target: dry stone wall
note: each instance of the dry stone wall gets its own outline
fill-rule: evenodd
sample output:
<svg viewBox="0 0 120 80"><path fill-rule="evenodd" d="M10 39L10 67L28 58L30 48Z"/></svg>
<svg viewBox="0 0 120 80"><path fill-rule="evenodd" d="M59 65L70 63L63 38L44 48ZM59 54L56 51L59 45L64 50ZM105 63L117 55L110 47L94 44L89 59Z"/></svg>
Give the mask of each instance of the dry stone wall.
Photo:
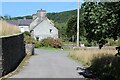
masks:
<svg viewBox="0 0 120 80"><path fill-rule="evenodd" d="M24 38L23 34L19 34L19 35L10 36L8 37L4 37L0 38L2 40L2 44L1 42L0 47L1 45L0 52L1 50L0 55L0 60L1 58L0 63L0 73L1 75L0 76L5 75L14 70L15 70L20 63L26 55L25 50Z"/></svg>

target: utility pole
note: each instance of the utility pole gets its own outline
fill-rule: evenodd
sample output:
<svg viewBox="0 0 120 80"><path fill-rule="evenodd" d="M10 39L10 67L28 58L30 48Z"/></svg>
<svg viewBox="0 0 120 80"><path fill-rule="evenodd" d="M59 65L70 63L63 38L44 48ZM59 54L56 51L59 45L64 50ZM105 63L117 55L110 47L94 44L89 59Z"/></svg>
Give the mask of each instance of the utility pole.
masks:
<svg viewBox="0 0 120 80"><path fill-rule="evenodd" d="M79 14L80 4L80 0L78 0L78 4L77 15L77 47L79 47Z"/></svg>

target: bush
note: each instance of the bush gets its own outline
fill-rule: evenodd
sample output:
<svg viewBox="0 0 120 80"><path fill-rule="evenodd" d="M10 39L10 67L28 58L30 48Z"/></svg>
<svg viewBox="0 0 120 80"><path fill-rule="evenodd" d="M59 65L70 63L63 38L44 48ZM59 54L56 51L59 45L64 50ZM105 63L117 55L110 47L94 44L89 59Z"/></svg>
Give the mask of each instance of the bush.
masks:
<svg viewBox="0 0 120 80"><path fill-rule="evenodd" d="M62 47L62 44L60 40L59 39L55 39L50 37L43 39L40 41L41 46L43 47L47 47L60 48Z"/></svg>
<svg viewBox="0 0 120 80"><path fill-rule="evenodd" d="M30 32L26 31L24 32L24 36L30 36L31 35Z"/></svg>
<svg viewBox="0 0 120 80"><path fill-rule="evenodd" d="M42 47L41 43L39 41L35 41L35 48L37 48Z"/></svg>
<svg viewBox="0 0 120 80"><path fill-rule="evenodd" d="M27 43L35 43L35 42L34 38L33 38L29 36L24 36L24 41Z"/></svg>

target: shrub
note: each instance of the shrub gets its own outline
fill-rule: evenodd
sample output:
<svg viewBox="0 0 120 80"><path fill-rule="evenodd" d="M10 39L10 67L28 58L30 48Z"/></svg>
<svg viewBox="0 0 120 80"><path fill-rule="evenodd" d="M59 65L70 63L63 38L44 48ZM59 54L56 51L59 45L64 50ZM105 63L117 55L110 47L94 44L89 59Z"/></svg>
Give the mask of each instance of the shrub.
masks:
<svg viewBox="0 0 120 80"><path fill-rule="evenodd" d="M27 43L35 43L35 42L34 38L33 38L29 36L24 36L24 41Z"/></svg>
<svg viewBox="0 0 120 80"><path fill-rule="evenodd" d="M58 39L56 39L49 37L48 38L42 39L40 42L41 45L45 47L50 47L57 48L61 48L62 46L62 44L60 40Z"/></svg>
<svg viewBox="0 0 120 80"><path fill-rule="evenodd" d="M35 48L37 48L42 47L41 43L39 41L35 41Z"/></svg>
<svg viewBox="0 0 120 80"><path fill-rule="evenodd" d="M35 40L35 39L28 35L24 35L24 39L25 43L35 43L35 48L38 48L42 46L40 42Z"/></svg>
<svg viewBox="0 0 120 80"><path fill-rule="evenodd" d="M30 32L26 31L24 32L24 36L30 36L31 35Z"/></svg>

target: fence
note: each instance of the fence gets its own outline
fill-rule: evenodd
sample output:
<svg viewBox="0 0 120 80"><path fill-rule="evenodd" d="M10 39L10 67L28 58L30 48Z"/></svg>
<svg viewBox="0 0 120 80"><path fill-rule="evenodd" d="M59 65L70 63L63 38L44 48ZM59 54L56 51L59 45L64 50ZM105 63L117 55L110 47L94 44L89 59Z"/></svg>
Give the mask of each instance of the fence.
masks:
<svg viewBox="0 0 120 80"><path fill-rule="evenodd" d="M16 69L16 68L22 60L26 55L25 50L24 39L23 41L24 37L23 34L20 34L11 36L7 37L4 37L0 38L1 41L2 39L2 44L1 42L0 46L2 46L0 49L1 50L2 50L0 53L0 55L1 53L0 58L2 58L0 61L0 76L5 75L12 71Z"/></svg>

